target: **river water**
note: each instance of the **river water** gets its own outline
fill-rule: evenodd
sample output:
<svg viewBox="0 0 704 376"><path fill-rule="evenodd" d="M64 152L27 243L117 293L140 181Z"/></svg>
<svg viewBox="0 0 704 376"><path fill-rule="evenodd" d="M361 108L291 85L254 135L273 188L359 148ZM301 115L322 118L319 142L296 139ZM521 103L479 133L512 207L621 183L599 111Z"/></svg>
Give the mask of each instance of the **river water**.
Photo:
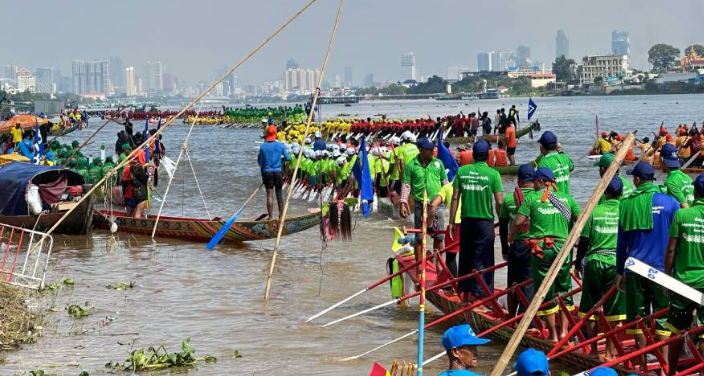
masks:
<svg viewBox="0 0 704 376"><path fill-rule="evenodd" d="M417 304L407 308L392 306L331 327L321 329L318 325L391 299L385 284L310 324L303 323L307 317L383 277L395 226L400 224L375 214L368 220L357 219L352 242L332 242L323 246L315 229L283 239L275 271L270 303L263 304L265 281L274 241L251 242L239 245L222 245L210 253L203 245L160 238L154 244L148 237L118 233L119 248L107 250L108 233L99 230L83 238L57 235L47 278L51 283L72 277L76 286L31 303L43 307L54 305L59 311L50 315L44 338L34 345L6 354L5 363L0 364L0 375L17 374L41 368L60 375L76 375L82 368L93 374L105 373L104 363L115 360L124 361L132 341L136 349L162 345L176 351L181 340L190 337L197 356L214 355L218 363L199 365L193 372L205 375L367 375L374 360L388 366L393 359L416 361L416 342L409 338L354 362L341 363L337 359L358 354L417 328ZM581 205L585 203L597 183L598 173L584 157L595 137L595 115L599 116L600 130L625 132L638 128L640 137L649 135L663 122L672 131L680 124L704 121L704 97L697 95L539 98L536 115L545 130L553 130L577 167L572 175L572 193ZM221 129L215 126L197 126L187 146L210 213L225 218L234 213L260 182L256 159L260 130ZM382 113L392 117L442 116L481 109L493 113L498 108L516 104L525 118L527 98L475 101L394 101L366 102L347 107L329 105L322 108L324 118L346 112L364 117ZM167 201L166 214L207 217L188 165L181 165ZM163 134L171 158L175 160L188 127L178 123ZM86 148L86 154L99 155L99 145L104 142L109 152L113 148L118 125L112 124L96 137L96 142ZM488 373L504 347L498 342L481 351L478 372ZM426 332L426 358L442 351L439 340L446 327L441 325ZM95 306L91 316L77 321L66 316L64 309L68 303ZM532 160L538 153L537 144L526 137L519 142L517 162ZM266 211L262 193L247 208L242 218L253 218ZM101 122L94 118L92 127L67 137L60 141L86 140ZM136 281L133 291L107 291L105 285L122 281ZM426 374L435 375L447 366L443 358L425 368ZM303 214L309 204L293 200L292 214ZM513 178L504 178L506 192L513 190ZM441 317L433 308L426 321ZM239 350L242 358L232 358L233 350ZM107 325L102 324L105 317L115 318Z"/></svg>

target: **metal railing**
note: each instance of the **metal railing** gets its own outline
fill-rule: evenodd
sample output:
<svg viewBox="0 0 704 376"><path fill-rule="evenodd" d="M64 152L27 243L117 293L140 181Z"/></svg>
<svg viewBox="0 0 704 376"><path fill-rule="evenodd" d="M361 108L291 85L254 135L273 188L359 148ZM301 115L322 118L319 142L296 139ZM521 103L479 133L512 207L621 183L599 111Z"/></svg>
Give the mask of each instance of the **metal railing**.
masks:
<svg viewBox="0 0 704 376"><path fill-rule="evenodd" d="M0 223L0 257L0 282L36 290L42 289L45 284L45 278L53 243L53 237L47 233L12 226Z"/></svg>

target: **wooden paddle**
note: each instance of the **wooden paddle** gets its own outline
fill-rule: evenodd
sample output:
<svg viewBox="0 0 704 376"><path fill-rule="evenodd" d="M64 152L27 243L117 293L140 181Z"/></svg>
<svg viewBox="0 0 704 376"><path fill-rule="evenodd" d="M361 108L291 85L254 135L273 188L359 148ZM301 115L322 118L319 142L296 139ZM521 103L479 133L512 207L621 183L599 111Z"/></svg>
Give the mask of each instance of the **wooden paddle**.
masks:
<svg viewBox="0 0 704 376"><path fill-rule="evenodd" d="M564 263L571 250L579 238L582 230L609 183L616 174L625 157L628 150L632 147L635 140L635 133L629 133L624 141L624 147L620 148L616 154L615 159L608 168L595 189L580 217L571 230L567 239L547 273L526 311L525 315L513 334L503 353L496 364L490 376L501 376L519 344L529 327L532 320L546 296L549 288L553 283L561 267Z"/></svg>
<svg viewBox="0 0 704 376"><path fill-rule="evenodd" d="M229 230L232 225L238 218L241 214L243 210L246 206L254 197L264 184L260 184L257 188L249 197L238 211L231 217L228 220L218 231L211 239L205 247L209 250L213 250L215 246L216 246Z"/></svg>

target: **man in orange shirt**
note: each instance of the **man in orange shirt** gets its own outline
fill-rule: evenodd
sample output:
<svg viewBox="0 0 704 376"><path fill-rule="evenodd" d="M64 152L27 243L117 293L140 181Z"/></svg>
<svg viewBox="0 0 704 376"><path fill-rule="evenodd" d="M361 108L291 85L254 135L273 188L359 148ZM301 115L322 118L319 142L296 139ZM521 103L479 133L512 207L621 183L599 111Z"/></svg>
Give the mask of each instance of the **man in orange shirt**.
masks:
<svg viewBox="0 0 704 376"><path fill-rule="evenodd" d="M495 164L495 151L489 143L488 157L486 161L487 165L491 167L493 167Z"/></svg>
<svg viewBox="0 0 704 376"><path fill-rule="evenodd" d="M503 167L508 165L507 160L507 153L505 145L502 141L498 141L498 149L494 151L495 159L495 164L493 164L497 167Z"/></svg>
<svg viewBox="0 0 704 376"><path fill-rule="evenodd" d="M515 128L512 122L509 122L507 126L505 131L505 135L507 150L508 159L511 166L515 165L515 161L514 156L517 143Z"/></svg>
<svg viewBox="0 0 704 376"><path fill-rule="evenodd" d="M459 167L469 164L473 162L473 154L471 148L469 150L466 145L460 145L458 148L459 152L458 153L458 164L461 166Z"/></svg>

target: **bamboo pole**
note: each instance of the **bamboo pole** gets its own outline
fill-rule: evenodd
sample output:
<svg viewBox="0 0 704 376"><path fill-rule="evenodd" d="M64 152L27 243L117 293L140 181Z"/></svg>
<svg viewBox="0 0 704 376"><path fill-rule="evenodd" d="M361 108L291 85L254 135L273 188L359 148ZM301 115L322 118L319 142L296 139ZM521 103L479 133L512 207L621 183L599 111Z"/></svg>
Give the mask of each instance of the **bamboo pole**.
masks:
<svg viewBox="0 0 704 376"><path fill-rule="evenodd" d="M526 332L541 303L544 299L548 289L553 283L556 278L560 268L570 253L572 248L576 243L587 221L609 183L616 174L628 151L633 145L635 138L635 133L629 133L624 142L624 147L620 148L616 154L615 159L611 164L599 182L580 217L572 229L567 239L550 268L527 309L523 318L513 334L503 353L497 362L490 376L501 376L508 363Z"/></svg>
<svg viewBox="0 0 704 376"><path fill-rule="evenodd" d="M304 148L301 148L298 154L295 168L294 169L288 191L279 223L278 233L275 243L269 270L267 277L264 297L264 301L268 302L272 277L283 230L285 221L285 217L288 209L290 200L296 181L296 176L299 170L300 163ZM304 140L308 137L314 111L316 105L319 97L320 91L335 37L337 33L339 22L344 0L340 0L333 29L330 38L328 46L322 66L320 75L313 98L311 105L311 111L309 112L303 137Z"/></svg>
<svg viewBox="0 0 704 376"><path fill-rule="evenodd" d="M424 339L425 319L425 306L426 284L426 254L427 220L427 213L428 199L427 188L423 192L422 231L421 247L420 284L420 292L419 311L418 342L417 355L418 361L417 376L422 376L423 372Z"/></svg>

